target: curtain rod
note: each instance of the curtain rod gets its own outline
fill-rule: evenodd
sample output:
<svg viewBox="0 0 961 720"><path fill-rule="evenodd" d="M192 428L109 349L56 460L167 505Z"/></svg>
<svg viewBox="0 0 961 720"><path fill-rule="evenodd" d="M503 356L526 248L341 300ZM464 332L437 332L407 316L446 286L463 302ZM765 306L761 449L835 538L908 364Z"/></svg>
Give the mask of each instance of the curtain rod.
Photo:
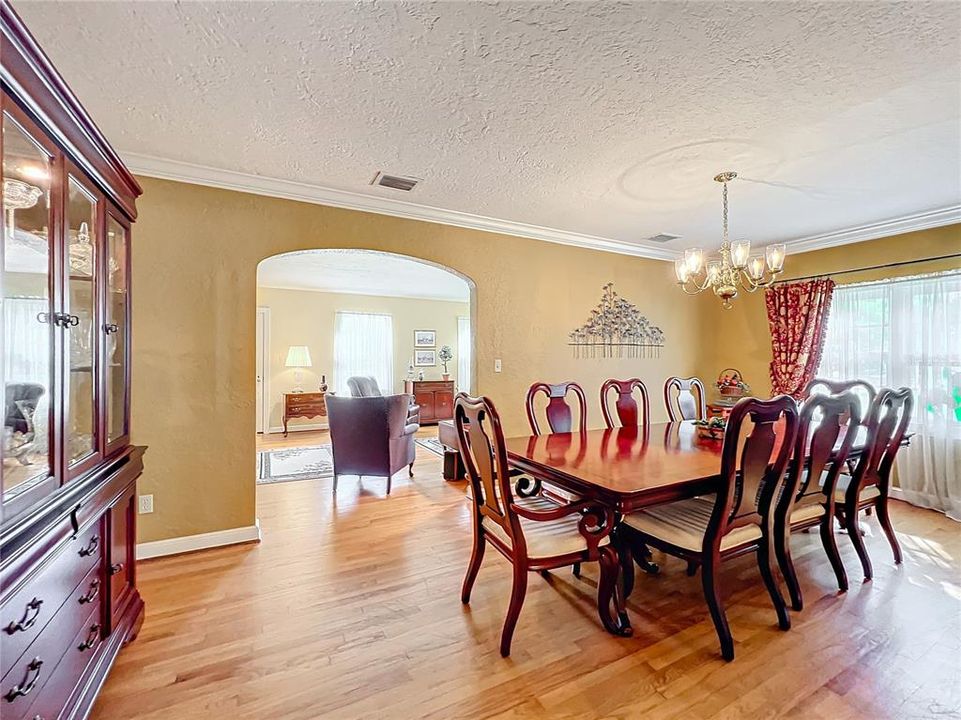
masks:
<svg viewBox="0 0 961 720"><path fill-rule="evenodd" d="M897 262L864 267L817 274L801 277L779 280L774 284L781 284L848 274L883 269L898 267L936 261L961 257L961 253L953 253L945 255L914 260Z"/></svg>

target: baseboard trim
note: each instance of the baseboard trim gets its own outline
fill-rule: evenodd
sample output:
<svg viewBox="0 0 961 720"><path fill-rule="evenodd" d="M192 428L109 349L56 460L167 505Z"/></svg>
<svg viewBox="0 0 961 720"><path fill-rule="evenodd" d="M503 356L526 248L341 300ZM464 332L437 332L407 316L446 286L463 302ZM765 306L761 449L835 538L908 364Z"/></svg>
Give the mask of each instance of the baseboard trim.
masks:
<svg viewBox="0 0 961 720"><path fill-rule="evenodd" d="M307 431L326 430L330 428L327 423L310 423L308 424L299 424L295 426L288 426L288 432L292 433L300 431ZM284 430L282 426L270 427L267 434L282 434Z"/></svg>
<svg viewBox="0 0 961 720"><path fill-rule="evenodd" d="M891 486L889 489L889 496L890 498L906 502L908 502L905 498L902 490L900 487Z"/></svg>
<svg viewBox="0 0 961 720"><path fill-rule="evenodd" d="M136 547L136 558L141 560L185 553L235 544L260 541L262 537L259 519L253 525L225 530L198 534L142 543L138 543Z"/></svg>

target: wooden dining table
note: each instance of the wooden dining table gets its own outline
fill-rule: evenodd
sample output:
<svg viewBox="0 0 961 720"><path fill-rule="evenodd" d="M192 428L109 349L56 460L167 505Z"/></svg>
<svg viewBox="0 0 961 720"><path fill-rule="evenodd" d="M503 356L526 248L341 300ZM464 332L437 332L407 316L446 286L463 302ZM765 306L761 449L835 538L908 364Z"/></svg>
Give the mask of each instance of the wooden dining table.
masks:
<svg viewBox="0 0 961 720"><path fill-rule="evenodd" d="M580 432L517 436L505 440L509 464L536 479L547 482L584 498L602 503L621 515L657 504L690 498L716 491L721 467L722 439L701 438L693 421L681 421ZM856 458L863 449L867 430L858 424L849 458ZM780 439L773 449L772 455L778 452ZM844 436L843 432L837 442L838 448Z"/></svg>
<svg viewBox="0 0 961 720"><path fill-rule="evenodd" d="M651 506L717 492L720 475L723 440L701 437L692 421L683 421L578 432L517 436L505 440L509 465L534 479L610 508L619 516ZM863 451L867 434L863 426L852 427L857 434L848 458L855 458ZM844 436L842 432L835 447L839 448ZM772 456L778 452L780 439L773 449ZM646 568L656 572L656 566L648 563ZM629 623L622 634L629 634Z"/></svg>

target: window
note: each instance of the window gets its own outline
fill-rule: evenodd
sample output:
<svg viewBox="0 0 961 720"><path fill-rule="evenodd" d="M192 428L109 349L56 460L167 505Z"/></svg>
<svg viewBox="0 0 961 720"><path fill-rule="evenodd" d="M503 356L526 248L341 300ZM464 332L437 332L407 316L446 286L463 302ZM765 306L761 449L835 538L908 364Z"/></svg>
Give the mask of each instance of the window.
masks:
<svg viewBox="0 0 961 720"><path fill-rule="evenodd" d="M918 434L897 457L899 483L907 499L916 504L943 510L956 519L961 519L961 271L837 288L834 293L818 376L833 379L865 379L876 387L910 387L914 392L914 407L911 430Z"/></svg>
<svg viewBox="0 0 961 720"><path fill-rule="evenodd" d="M336 392L348 396L347 379L353 376L371 376L375 378L382 393L386 395L393 393L393 336L392 319L390 315L347 312L338 311L336 315L334 347L334 381Z"/></svg>
<svg viewBox="0 0 961 720"><path fill-rule="evenodd" d="M956 395L961 372L961 273L948 274L843 287L835 289L818 376L836 379L864 379L879 387L911 387L915 393L915 421L922 421L925 412L952 417L955 422L961 422L961 412Z"/></svg>
<svg viewBox="0 0 961 720"><path fill-rule="evenodd" d="M470 371L471 363L471 338L470 317L458 317L457 352L457 386L458 390L469 394L471 391L471 375Z"/></svg>

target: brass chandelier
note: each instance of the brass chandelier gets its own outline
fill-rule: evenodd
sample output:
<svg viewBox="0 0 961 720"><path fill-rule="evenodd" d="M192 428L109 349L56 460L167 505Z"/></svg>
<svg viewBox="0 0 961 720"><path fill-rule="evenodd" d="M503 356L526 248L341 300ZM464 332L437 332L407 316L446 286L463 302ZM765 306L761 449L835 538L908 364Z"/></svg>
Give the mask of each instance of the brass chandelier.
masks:
<svg viewBox="0 0 961 720"><path fill-rule="evenodd" d="M785 257L785 244L767 245L764 256L751 254L751 246L749 241L730 242L728 227L728 183L737 177L737 172L727 171L716 175L714 180L723 184L723 232L720 250L720 260L705 260L705 252L700 248L686 249L683 256L675 261L675 272L678 283L685 293L693 295L710 289L722 300L724 308L730 308L740 289L751 292L771 286L782 271Z"/></svg>

